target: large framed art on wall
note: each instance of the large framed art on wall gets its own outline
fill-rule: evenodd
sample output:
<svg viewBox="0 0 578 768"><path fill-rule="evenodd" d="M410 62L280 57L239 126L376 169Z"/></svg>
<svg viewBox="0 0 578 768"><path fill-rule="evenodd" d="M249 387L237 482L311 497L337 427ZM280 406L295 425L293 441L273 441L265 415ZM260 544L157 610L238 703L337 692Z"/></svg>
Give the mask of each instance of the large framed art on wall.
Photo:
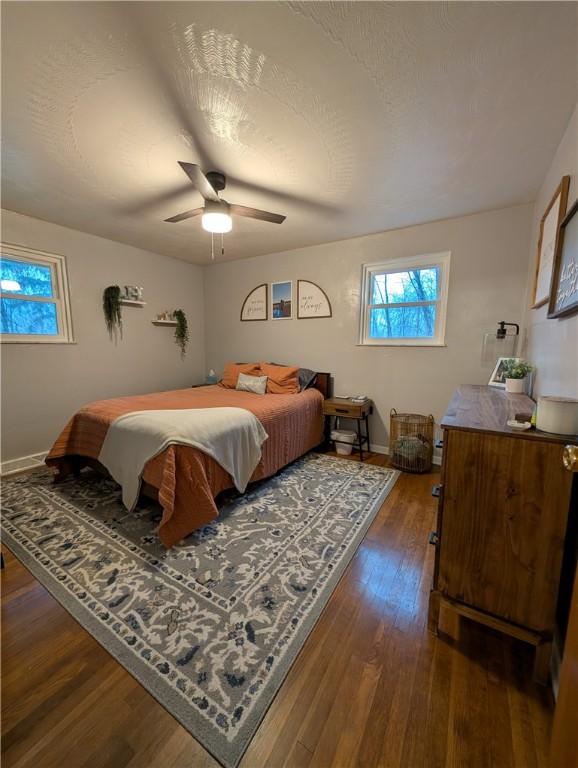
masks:
<svg viewBox="0 0 578 768"><path fill-rule="evenodd" d="M267 284L261 284L255 288L248 294L243 303L240 315L240 320L245 322L250 321L260 321L268 319L268 288Z"/></svg>
<svg viewBox="0 0 578 768"><path fill-rule="evenodd" d="M273 320L279 320L292 319L293 315L292 298L292 281L284 281L271 283L271 314Z"/></svg>
<svg viewBox="0 0 578 768"><path fill-rule="evenodd" d="M324 290L315 283L305 280L299 279L297 293L297 315L298 319L325 318L333 316L330 302Z"/></svg>
<svg viewBox="0 0 578 768"><path fill-rule="evenodd" d="M550 295L550 291L553 272L554 259L558 238L560 225L566 213L567 202L570 180L570 176L564 176L554 193L540 221L540 226L536 262L532 308L537 308L548 302Z"/></svg>
<svg viewBox="0 0 578 768"><path fill-rule="evenodd" d="M578 199L573 205L562 222L560 228L554 262L548 314L548 318L557 318L578 312Z"/></svg>

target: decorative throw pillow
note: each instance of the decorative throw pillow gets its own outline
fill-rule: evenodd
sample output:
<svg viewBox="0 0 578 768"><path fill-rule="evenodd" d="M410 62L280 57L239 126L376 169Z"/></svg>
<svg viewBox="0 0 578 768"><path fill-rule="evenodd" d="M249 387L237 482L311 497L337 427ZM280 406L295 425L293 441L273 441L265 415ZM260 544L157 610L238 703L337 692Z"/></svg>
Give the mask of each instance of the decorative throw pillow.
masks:
<svg viewBox="0 0 578 768"><path fill-rule="evenodd" d="M300 391L303 391L313 386L317 378L317 372L310 370L311 369L300 368L298 376Z"/></svg>
<svg viewBox="0 0 578 768"><path fill-rule="evenodd" d="M313 386L317 378L317 372L309 369L304 368L300 368L298 374L298 378L300 391L303 391ZM272 365L282 367L290 367L283 364L273 363L275 362L269 362L269 365Z"/></svg>
<svg viewBox="0 0 578 768"><path fill-rule="evenodd" d="M220 383L224 388L235 389L237 384L238 379L240 372L250 376L258 376L262 373L258 363L248 363L244 364L226 363L224 368L223 377Z"/></svg>
<svg viewBox="0 0 578 768"><path fill-rule="evenodd" d="M299 367L279 366L263 362L260 365L262 373L268 377L267 386L267 392L271 394L295 394L300 392L298 377Z"/></svg>
<svg viewBox="0 0 578 768"><path fill-rule="evenodd" d="M262 376L248 375L244 373L239 373L236 389L238 390L250 392L262 395L266 394L268 377L266 376Z"/></svg>

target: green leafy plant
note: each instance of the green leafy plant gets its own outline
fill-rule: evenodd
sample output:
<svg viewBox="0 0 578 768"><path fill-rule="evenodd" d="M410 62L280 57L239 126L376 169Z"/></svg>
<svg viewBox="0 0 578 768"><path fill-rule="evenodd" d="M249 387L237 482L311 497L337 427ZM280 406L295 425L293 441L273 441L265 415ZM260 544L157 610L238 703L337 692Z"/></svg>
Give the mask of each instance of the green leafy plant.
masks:
<svg viewBox="0 0 578 768"><path fill-rule="evenodd" d="M186 350L189 340L189 333L186 315L183 310L178 309L173 312L173 317L177 324L175 328L175 343L179 346L181 353L181 358L185 358Z"/></svg>
<svg viewBox="0 0 578 768"><path fill-rule="evenodd" d="M122 325L121 302L121 291L119 285L107 286L103 293L103 309L106 325L110 338L116 337L117 330L122 338Z"/></svg>
<svg viewBox="0 0 578 768"><path fill-rule="evenodd" d="M504 373L503 371L504 378L515 379L524 379L533 369L533 367L522 360L511 359L504 362Z"/></svg>

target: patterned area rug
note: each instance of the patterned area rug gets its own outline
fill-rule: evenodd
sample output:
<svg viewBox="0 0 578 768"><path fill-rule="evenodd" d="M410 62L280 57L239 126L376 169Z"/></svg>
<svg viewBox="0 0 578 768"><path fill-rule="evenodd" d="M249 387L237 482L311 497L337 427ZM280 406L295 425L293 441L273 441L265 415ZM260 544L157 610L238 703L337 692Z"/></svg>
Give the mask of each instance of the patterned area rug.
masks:
<svg viewBox="0 0 578 768"><path fill-rule="evenodd" d="M357 547L399 474L393 470L310 453L268 480L251 487L250 492L223 502L219 519L190 536L185 544L166 553L154 532L160 509L153 501L129 514L120 502L119 486L88 471L79 478L53 487L49 471L6 480L3 487L3 541L62 604L132 674L224 765L235 767Z"/></svg>

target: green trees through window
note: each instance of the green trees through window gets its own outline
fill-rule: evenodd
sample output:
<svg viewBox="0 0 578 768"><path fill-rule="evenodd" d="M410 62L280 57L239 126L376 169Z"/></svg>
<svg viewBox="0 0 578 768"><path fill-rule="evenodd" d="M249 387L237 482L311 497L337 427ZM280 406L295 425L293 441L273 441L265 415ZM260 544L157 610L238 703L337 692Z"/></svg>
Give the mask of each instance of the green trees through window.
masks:
<svg viewBox="0 0 578 768"><path fill-rule="evenodd" d="M5 298L1 298L1 334L30 335L58 335L58 325L55 303L29 301Z"/></svg>
<svg viewBox="0 0 578 768"><path fill-rule="evenodd" d="M438 267L427 268L396 272L376 273L372 274L371 285L369 328L369 336L374 339L401 338L433 338L436 330L436 316L440 277Z"/></svg>
<svg viewBox="0 0 578 768"><path fill-rule="evenodd" d="M54 298L53 272L50 266L2 257L0 261L0 325L2 334L23 335L39 335L56 336L59 332L56 302L50 300Z"/></svg>

